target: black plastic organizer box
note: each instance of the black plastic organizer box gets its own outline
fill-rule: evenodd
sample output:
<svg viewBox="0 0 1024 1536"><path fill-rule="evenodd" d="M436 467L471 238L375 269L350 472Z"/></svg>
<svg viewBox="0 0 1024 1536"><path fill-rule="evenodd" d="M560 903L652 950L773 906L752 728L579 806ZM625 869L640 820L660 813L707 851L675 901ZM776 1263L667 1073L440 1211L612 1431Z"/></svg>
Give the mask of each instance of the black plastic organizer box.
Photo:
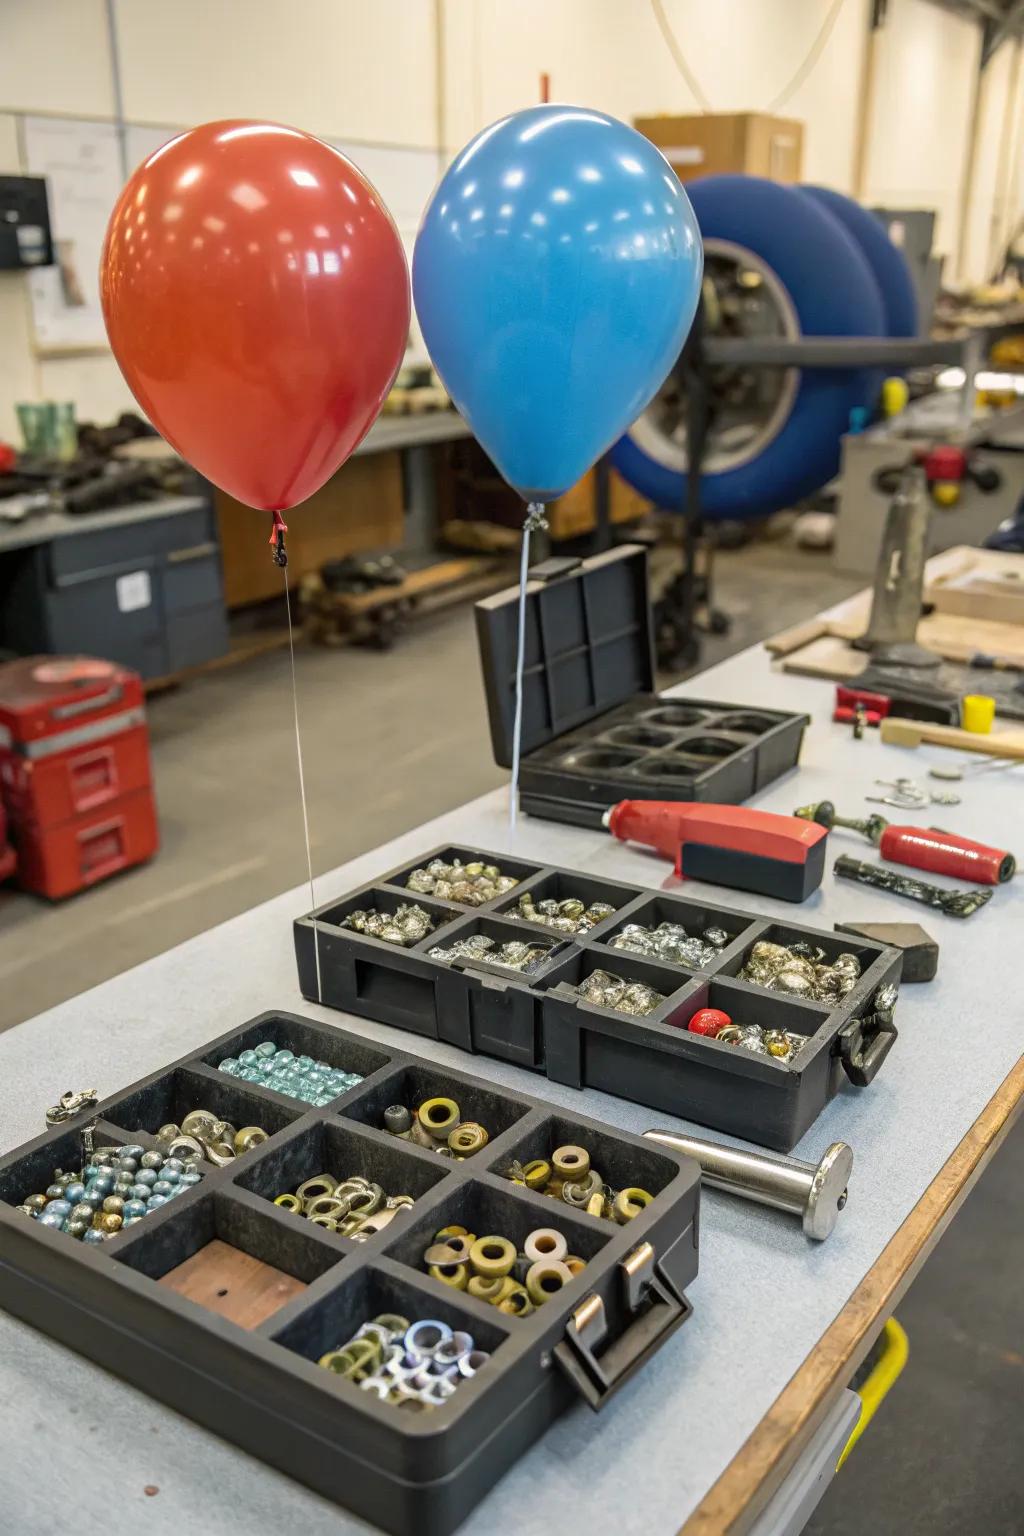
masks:
<svg viewBox="0 0 1024 1536"><path fill-rule="evenodd" d="M96 1110L0 1158L0 1306L271 1465L398 1536L446 1536L578 1393L599 1409L691 1313L683 1290L698 1272L699 1165L672 1151L430 1062L291 1014L267 1012L99 1104ZM98 1144L159 1146L151 1132L198 1102L240 1125L257 1123L272 1133L266 1142L221 1169L205 1164L202 1182L102 1243L88 1246L14 1208L49 1182L54 1167L79 1168L81 1126L98 1119ZM491 1357L440 1406L412 1415L315 1363L367 1320L385 1312L467 1331ZM555 1297L526 1317L514 1317L421 1271L423 1243L451 1222L481 1234L499 1230L520 1244L533 1228L558 1228L587 1266ZM255 1328L243 1327L159 1282L215 1239L292 1277L306 1287ZM376 1181L414 1196L413 1206L363 1243L323 1229L273 1204L275 1194L332 1167L342 1176L358 1167ZM643 1187L655 1198L622 1226L512 1183L499 1170L513 1157L527 1162L569 1142L585 1148L610 1184ZM216 1070L214 1064L266 1040L363 1075L363 1082L320 1109ZM492 1131L490 1142L472 1158L453 1161L380 1129L384 1108L446 1094Z"/></svg>
<svg viewBox="0 0 1024 1536"><path fill-rule="evenodd" d="M898 980L903 958L897 949L736 909L478 849L444 845L296 921L293 929L302 996L317 1002L317 942L324 1004L546 1074L553 1081L602 1091L781 1150L791 1149L846 1080L861 1088L871 1082L896 1038L895 1027L868 1023L878 987ZM568 938L549 929L550 957L529 977L483 959L437 960L427 951L477 932L500 942L545 937L544 927L503 916L526 890L537 900L574 896L611 905L615 912L585 933ZM832 959L844 951L857 955L863 971L855 986L835 1008L766 989L737 977L752 946L761 938L785 944L808 939ZM698 935L711 923L726 930L731 939L708 967L693 969L611 947L609 942L627 922L653 927L668 920ZM435 859L492 862L520 884L476 908L417 894L406 887L410 874ZM705 1006L723 1009L735 1021L806 1034L809 1042L789 1064L687 1032L692 1013ZM648 985L666 997L651 1014L641 1018L587 1003L569 989L598 967ZM389 911L412 901L429 913L436 928L409 949L341 926L355 909Z"/></svg>
<svg viewBox="0 0 1024 1536"><path fill-rule="evenodd" d="M652 612L648 598L647 553L641 546L625 546L588 559L556 558L532 567L527 591L519 804L529 814L580 825L599 826L604 809L622 799L680 799L721 803L740 803L797 765L807 715L702 700L666 698L656 694ZM518 644L518 586L477 602L475 612L494 756L500 766L511 767Z"/></svg>

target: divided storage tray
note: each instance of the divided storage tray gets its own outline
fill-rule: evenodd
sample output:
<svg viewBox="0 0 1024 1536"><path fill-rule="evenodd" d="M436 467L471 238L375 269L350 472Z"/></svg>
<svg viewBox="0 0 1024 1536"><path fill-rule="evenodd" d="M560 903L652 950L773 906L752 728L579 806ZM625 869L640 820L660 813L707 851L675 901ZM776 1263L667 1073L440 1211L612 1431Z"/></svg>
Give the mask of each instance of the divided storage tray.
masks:
<svg viewBox="0 0 1024 1536"><path fill-rule="evenodd" d="M317 1002L317 945L324 1004L528 1068L570 1086L595 1088L786 1152L792 1148L845 1081L864 1088L872 1080L897 1036L894 1027L872 1023L873 1001L881 985L898 981L903 957L893 948L709 903L683 894L665 894L555 866L529 864L503 854L445 845L295 922L295 945L301 993ZM836 1008L762 988L737 977L752 946L761 938L785 944L807 939L831 958L853 952L861 962L861 977ZM411 873L436 858L453 859L493 863L520 884L477 907L417 894L406 886ZM726 929L730 940L707 967L691 968L612 947L609 942L628 922L650 927L675 921L697 936L710 924ZM722 1009L737 1023L791 1030L809 1039L789 1064L687 1032L691 1015L706 1005ZM428 950L480 932L499 942L546 938L553 948L541 966L529 976L482 959L437 960ZM547 897L605 901L615 912L584 934L570 936L506 916L526 890L538 902ZM598 967L648 985L665 997L652 1014L639 1017L583 1002L570 988ZM355 909L393 911L403 902L421 905L436 925L426 938L407 948L341 926Z"/></svg>
<svg viewBox="0 0 1024 1536"><path fill-rule="evenodd" d="M259 1124L271 1134L266 1142L220 1169L202 1163L203 1181L104 1242L88 1245L23 1214L16 1206L49 1183L54 1167L79 1168L83 1116L0 1158L0 1306L255 1455L398 1536L446 1536L578 1393L598 1409L690 1313L683 1289L697 1274L699 1166L681 1155L520 1094L502 1093L480 1080L290 1014L266 1013L98 1105L96 1144L159 1146L152 1132L200 1104L239 1125ZM440 1406L414 1414L317 1365L320 1355L345 1343L363 1322L385 1312L469 1332L490 1358ZM447 1224L506 1234L518 1244L536 1227L558 1228L587 1266L558 1294L525 1318L511 1316L423 1272L420 1255L434 1233ZM513 1158L525 1163L569 1142L586 1148L604 1177L617 1189L639 1184L655 1198L622 1226L510 1182L501 1172ZM273 1204L275 1196L327 1169L343 1178L358 1171L415 1203L362 1243L324 1229ZM279 1272L281 1297L265 1320L247 1328L223 1315L231 1281L207 1282L207 1306L160 1281L215 1241L236 1261L257 1260ZM215 1069L222 1060L267 1041L364 1076L357 1086L320 1109ZM384 1108L444 1095L490 1130L491 1141L473 1157L457 1162L381 1129Z"/></svg>
<svg viewBox="0 0 1024 1536"><path fill-rule="evenodd" d="M807 715L702 700L665 698L656 694L652 616L649 600L646 549L626 545L586 560L553 558L530 569L526 603L520 803L529 814L580 825L600 826L603 811L621 799L679 799L740 804L797 764ZM518 586L478 602L475 612L494 756L502 767L512 764L518 647Z"/></svg>

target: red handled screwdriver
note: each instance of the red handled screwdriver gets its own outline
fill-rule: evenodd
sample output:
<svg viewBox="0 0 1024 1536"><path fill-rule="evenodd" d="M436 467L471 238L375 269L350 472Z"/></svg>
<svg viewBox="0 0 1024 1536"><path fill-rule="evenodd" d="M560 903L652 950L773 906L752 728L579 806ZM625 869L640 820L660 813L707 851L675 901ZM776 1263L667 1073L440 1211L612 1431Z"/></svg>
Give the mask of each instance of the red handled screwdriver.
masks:
<svg viewBox="0 0 1024 1536"><path fill-rule="evenodd" d="M812 821L803 825L784 815L740 806L674 801L623 800L604 813L603 824L615 838L649 846L672 861L680 878L690 878L797 902L804 900L821 885L827 830Z"/></svg>
<svg viewBox="0 0 1024 1536"><path fill-rule="evenodd" d="M882 858L888 861L981 884L994 885L1008 881L1015 874L1016 862L1013 854L938 829L890 824L885 818L874 814L863 819L841 818L829 800L796 809L795 816L828 829L840 827L858 832L879 848Z"/></svg>

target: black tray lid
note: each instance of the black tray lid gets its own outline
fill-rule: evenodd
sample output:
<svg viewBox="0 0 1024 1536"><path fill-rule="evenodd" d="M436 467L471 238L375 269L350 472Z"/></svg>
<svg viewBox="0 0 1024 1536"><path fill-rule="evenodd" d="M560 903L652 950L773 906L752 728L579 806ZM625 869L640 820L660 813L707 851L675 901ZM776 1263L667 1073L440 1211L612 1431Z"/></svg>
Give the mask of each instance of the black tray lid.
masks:
<svg viewBox="0 0 1024 1536"><path fill-rule="evenodd" d="M654 692L654 654L652 614L648 598L647 550L642 546L626 545L587 559L554 558L531 568L527 587L525 663L523 693L522 755L528 754L639 693ZM474 605L494 756L500 766L512 766L519 588L516 584Z"/></svg>

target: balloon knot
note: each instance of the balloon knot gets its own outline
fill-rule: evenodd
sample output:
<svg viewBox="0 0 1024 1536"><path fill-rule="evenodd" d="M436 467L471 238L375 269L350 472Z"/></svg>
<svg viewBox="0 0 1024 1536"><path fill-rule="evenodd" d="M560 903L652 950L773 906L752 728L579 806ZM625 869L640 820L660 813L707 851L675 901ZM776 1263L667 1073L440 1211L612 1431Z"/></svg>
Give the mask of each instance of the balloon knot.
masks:
<svg viewBox="0 0 1024 1536"><path fill-rule="evenodd" d="M530 502L527 507L527 513L524 525L524 531L530 533L548 529L549 525L546 518L544 504L539 502Z"/></svg>
<svg viewBox="0 0 1024 1536"><path fill-rule="evenodd" d="M279 510L272 513L273 520L271 533L269 542L273 551L272 557L275 564L282 568L287 567L288 559L285 543L285 535L288 530Z"/></svg>

